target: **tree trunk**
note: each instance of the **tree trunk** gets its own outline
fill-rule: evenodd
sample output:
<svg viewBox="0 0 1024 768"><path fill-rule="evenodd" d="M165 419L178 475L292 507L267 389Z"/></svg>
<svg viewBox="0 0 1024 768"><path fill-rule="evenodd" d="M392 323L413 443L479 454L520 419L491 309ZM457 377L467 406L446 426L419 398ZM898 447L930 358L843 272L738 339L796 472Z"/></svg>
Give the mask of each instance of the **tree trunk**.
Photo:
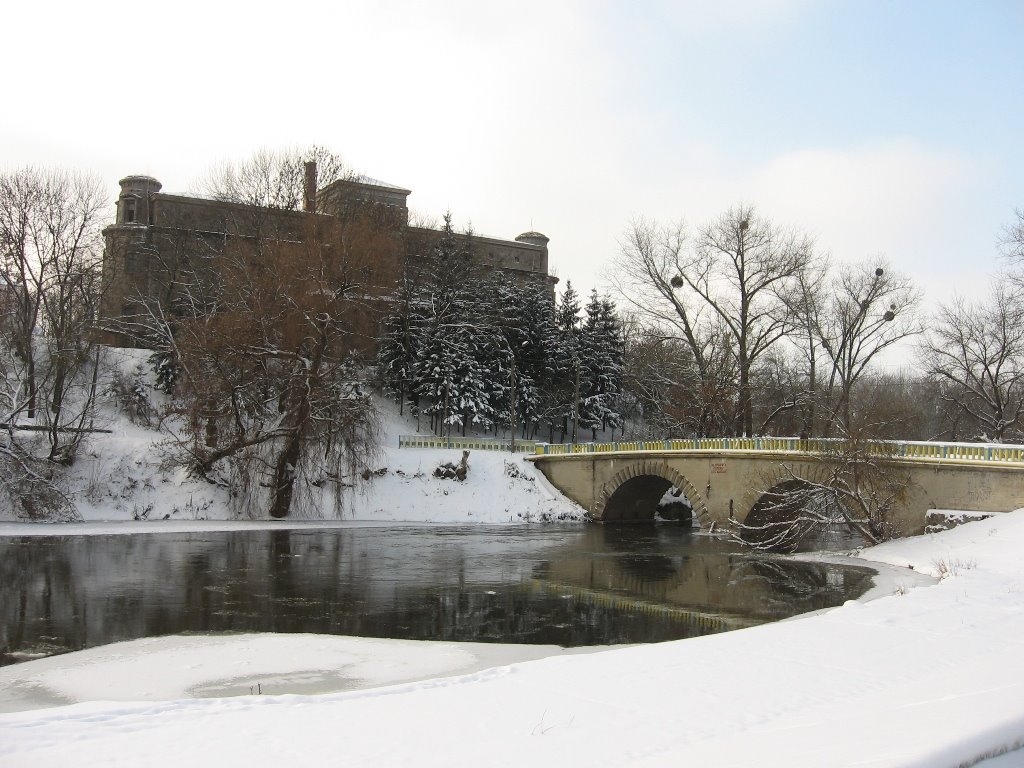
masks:
<svg viewBox="0 0 1024 768"><path fill-rule="evenodd" d="M294 492L295 476L295 470L301 454L301 442L298 426L288 437L284 450L279 454L276 465L273 488L274 492L270 510L271 517L280 519L288 515L291 505Z"/></svg>

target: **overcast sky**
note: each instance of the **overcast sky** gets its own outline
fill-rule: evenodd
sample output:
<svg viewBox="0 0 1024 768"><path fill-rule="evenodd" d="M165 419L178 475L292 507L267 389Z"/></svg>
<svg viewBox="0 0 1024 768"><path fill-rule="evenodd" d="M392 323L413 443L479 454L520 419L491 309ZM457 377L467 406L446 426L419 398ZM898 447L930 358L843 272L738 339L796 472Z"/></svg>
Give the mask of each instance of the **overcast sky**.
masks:
<svg viewBox="0 0 1024 768"><path fill-rule="evenodd" d="M465 1L261 2L8 2L2 14L3 107L0 111L0 169L41 163L92 171L102 176L114 199L120 177L141 172L160 178L166 192L187 192L212 165L256 150L319 143L339 152L355 170L413 190L410 206L435 217L450 208L458 225L507 239L532 228L549 235L553 271L586 289L601 285L600 272L631 219L641 216L699 224L739 202L752 203L765 215L814 235L821 249L846 262L883 256L922 285L931 300L979 294L998 265L996 239L1024 198L1024 2L738 0L734 2Z"/></svg>

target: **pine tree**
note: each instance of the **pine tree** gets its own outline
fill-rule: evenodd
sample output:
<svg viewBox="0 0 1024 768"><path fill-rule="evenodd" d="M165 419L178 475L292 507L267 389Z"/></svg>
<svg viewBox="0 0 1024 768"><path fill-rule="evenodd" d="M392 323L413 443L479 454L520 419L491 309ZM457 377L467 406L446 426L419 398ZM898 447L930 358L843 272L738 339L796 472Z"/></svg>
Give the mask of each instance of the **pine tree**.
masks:
<svg viewBox="0 0 1024 768"><path fill-rule="evenodd" d="M494 285L497 313L494 319L501 339L501 359L495 364L496 377L504 386L499 400L495 402L496 417L501 427L516 426L525 438L532 435L540 418L541 406L538 383L550 378L554 331L554 307L544 285L522 284L499 272Z"/></svg>
<svg viewBox="0 0 1024 768"><path fill-rule="evenodd" d="M395 303L400 307L399 311L385 319L377 357L377 370L384 394L394 398L400 406L400 413L404 413L405 402L413 393L414 369L422 339L422 319L415 309L415 295L408 280L402 279Z"/></svg>
<svg viewBox="0 0 1024 768"><path fill-rule="evenodd" d="M597 431L621 426L621 417L618 408L618 400L621 389L622 361L622 343L618 320L615 315L614 304L608 299L601 299L593 289L585 310L586 315L581 334L580 421L582 426L592 431L592 439L597 439Z"/></svg>
<svg viewBox="0 0 1024 768"><path fill-rule="evenodd" d="M428 402L423 412L430 415L435 430L450 434L453 427L465 429L468 422L488 427L493 421L481 362L488 340L479 332L487 326L481 312L481 280L471 252L471 237L459 238L453 229L451 213L445 215L441 237L428 257L426 284L418 301L424 318L422 341L413 369L414 393Z"/></svg>
<svg viewBox="0 0 1024 768"><path fill-rule="evenodd" d="M603 297L601 304L600 323L602 343L605 348L607 366L603 380L603 387L605 396L606 412L603 423L603 428L621 429L623 424L622 403L625 348L621 323L617 315L614 302L608 297Z"/></svg>
<svg viewBox="0 0 1024 768"><path fill-rule="evenodd" d="M561 332L548 288L543 283L522 283L506 273L494 272L484 278L473 257L472 233L456 235L449 214L439 235L413 267L407 264L406 277L393 299L398 310L385 323L378 356L378 369L386 394L412 402L414 413L431 416L431 428L443 435L472 426L497 433L513 428L524 437L533 437L540 422L562 425L563 433L572 407L574 372L571 361L577 359L580 328L578 295L569 283L560 306L565 332Z"/></svg>
<svg viewBox="0 0 1024 768"><path fill-rule="evenodd" d="M560 423L561 431L561 441L564 441L571 421L574 433L578 420L581 365L581 336L579 296L568 280L558 306L556 316L556 334L554 356L555 380L550 394L551 400L549 416L553 431L555 423Z"/></svg>
<svg viewBox="0 0 1024 768"><path fill-rule="evenodd" d="M590 297L585 309L585 317L580 336L580 377L578 410L580 426L592 431L592 439L596 439L597 429L601 427L605 413L605 407L603 395L602 378L609 362L606 358L606 352L601 333L601 303L596 290L591 291Z"/></svg>

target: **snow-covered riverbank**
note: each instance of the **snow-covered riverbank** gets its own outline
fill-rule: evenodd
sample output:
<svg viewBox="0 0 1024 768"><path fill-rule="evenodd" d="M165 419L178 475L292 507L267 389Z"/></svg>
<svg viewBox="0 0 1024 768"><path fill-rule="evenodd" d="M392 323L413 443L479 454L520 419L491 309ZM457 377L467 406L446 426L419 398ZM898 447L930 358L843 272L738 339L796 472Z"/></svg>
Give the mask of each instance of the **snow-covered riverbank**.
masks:
<svg viewBox="0 0 1024 768"><path fill-rule="evenodd" d="M521 456L499 451L473 450L469 457L469 472L465 482L435 478L432 473L442 463L458 463L462 450L399 449L399 436L417 433L416 419L400 415L392 402L376 399L380 448L364 467L357 467L353 475L325 480L323 488L303 488L317 498L305 510L290 516L289 523L305 519L361 521L506 524L550 520L582 520L584 511L552 488L541 473ZM134 423L109 395L99 404L98 425L108 431L91 434L66 474L68 494L77 512L86 522L159 522L267 519L265 508L245 508L232 501L227 488L188 475L180 465L167 459L174 453L168 442L173 419L164 422L165 431L144 426ZM108 349L109 364L127 381L137 381L157 409L165 397L151 386L153 375L144 350ZM17 521L16 510L0 505L0 521ZM330 482L341 483L340 506Z"/></svg>
<svg viewBox="0 0 1024 768"><path fill-rule="evenodd" d="M6 766L181 765L239 766L343 762L356 765L662 765L694 761L716 765L844 766L964 766L1024 744L1024 510L943 533L890 543L864 552L863 557L944 577L933 586L899 587L891 596L791 621L683 641L546 659L441 678L328 695L248 696L141 703L86 703L0 716L0 763ZM92 671L106 678L143 678L148 674L182 679L165 693L202 689L204 664L212 683L234 677L227 661L212 663L194 646L170 663L165 653L127 655L122 668L110 657ZM353 673L384 683L404 679L402 669L427 669L458 650L425 644L381 655L374 673L374 653L346 662L324 642L322 659L342 676L349 662ZM275 658L299 658L316 637L273 638ZM89 679L89 662L77 666L73 654L37 663L69 663L68 683Z"/></svg>

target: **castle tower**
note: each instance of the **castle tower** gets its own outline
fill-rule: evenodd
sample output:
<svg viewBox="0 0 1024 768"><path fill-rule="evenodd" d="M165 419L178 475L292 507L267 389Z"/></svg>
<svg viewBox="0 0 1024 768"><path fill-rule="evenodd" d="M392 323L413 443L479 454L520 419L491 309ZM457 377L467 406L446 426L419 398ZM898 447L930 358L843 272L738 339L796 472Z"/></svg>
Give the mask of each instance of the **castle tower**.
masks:
<svg viewBox="0 0 1024 768"><path fill-rule="evenodd" d="M120 192L117 200L115 222L104 229L103 277L104 289L101 305L101 321L110 322L135 315L139 310L138 297L148 295L151 288L149 278L150 258L155 251L152 241L152 232L154 220L153 197L163 186L155 178L144 175L131 175L120 180ZM104 334L106 343L122 346L132 343L126 336L111 331Z"/></svg>
<svg viewBox="0 0 1024 768"><path fill-rule="evenodd" d="M162 186L158 180L152 177L144 175L132 175L121 179L119 183L121 188L117 204L116 225L142 224L147 225L152 224L151 195L159 192Z"/></svg>
<svg viewBox="0 0 1024 768"><path fill-rule="evenodd" d="M515 241L537 246L543 248L540 270L546 274L548 271L548 244L550 240L547 236L539 232L533 231L529 231L516 236Z"/></svg>

